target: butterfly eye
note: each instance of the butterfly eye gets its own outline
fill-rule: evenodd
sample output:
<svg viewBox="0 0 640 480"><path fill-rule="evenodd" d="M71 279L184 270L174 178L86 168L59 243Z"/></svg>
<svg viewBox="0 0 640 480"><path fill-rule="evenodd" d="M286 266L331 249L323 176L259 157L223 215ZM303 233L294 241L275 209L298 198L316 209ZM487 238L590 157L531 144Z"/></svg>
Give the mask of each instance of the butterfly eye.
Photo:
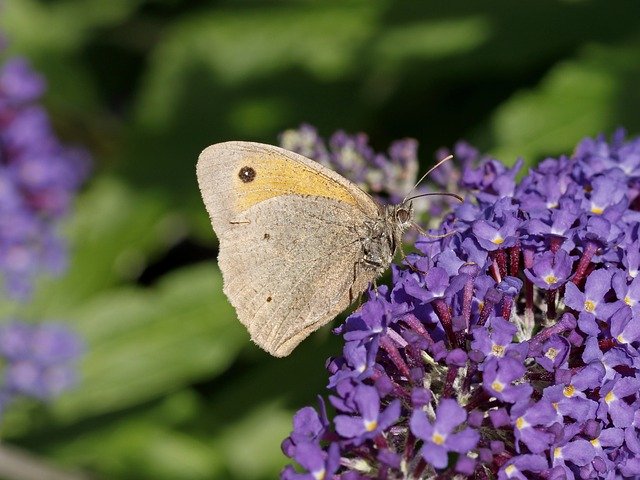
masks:
<svg viewBox="0 0 640 480"><path fill-rule="evenodd" d="M396 212L396 218L399 223L405 223L409 221L411 217L411 213L408 209L404 208L399 208Z"/></svg>

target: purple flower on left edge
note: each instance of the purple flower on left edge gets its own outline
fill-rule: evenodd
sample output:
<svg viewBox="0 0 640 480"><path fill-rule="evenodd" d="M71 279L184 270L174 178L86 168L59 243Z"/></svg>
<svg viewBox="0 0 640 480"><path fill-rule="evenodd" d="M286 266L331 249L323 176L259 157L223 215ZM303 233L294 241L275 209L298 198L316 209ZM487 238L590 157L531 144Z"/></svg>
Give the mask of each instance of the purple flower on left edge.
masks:
<svg viewBox="0 0 640 480"><path fill-rule="evenodd" d="M13 398L17 396L29 396L41 399L52 398L74 384L76 380L76 361L83 351L83 346L78 336L61 324L51 323L35 324L13 321L0 326L0 356L3 360L4 381L0 387L0 395Z"/></svg>
<svg viewBox="0 0 640 480"><path fill-rule="evenodd" d="M54 133L47 111L37 102L47 87L43 76L33 70L25 58L13 58L0 65L0 296L7 296L11 299L25 302L30 299L35 278L44 272L59 274L65 270L67 263L67 251L64 239L59 235L60 223L70 212L75 196L88 174L89 160L85 151L63 145ZM23 397L50 400L77 382L77 362L83 351L82 340L64 324L57 322L28 323L14 319L1 319L0 324L0 417L16 398Z"/></svg>
<svg viewBox="0 0 640 480"><path fill-rule="evenodd" d="M425 442L420 452L423 458L436 468L441 469L448 465L448 452L466 453L474 449L478 443L479 433L468 426L462 430L454 432L467 418L466 411L453 399L442 399L436 409L436 415L434 421L430 422L425 412L421 410L414 410L410 422L410 427L413 434Z"/></svg>
<svg viewBox="0 0 640 480"><path fill-rule="evenodd" d="M66 248L58 233L58 224L69 212L73 199L87 175L89 163L87 153L80 149L63 145L53 131L47 112L37 102L44 92L46 85L44 78L33 70L26 59L14 57L0 66L0 272L1 288L11 299L29 300L35 276L45 271L59 274L66 264Z"/></svg>

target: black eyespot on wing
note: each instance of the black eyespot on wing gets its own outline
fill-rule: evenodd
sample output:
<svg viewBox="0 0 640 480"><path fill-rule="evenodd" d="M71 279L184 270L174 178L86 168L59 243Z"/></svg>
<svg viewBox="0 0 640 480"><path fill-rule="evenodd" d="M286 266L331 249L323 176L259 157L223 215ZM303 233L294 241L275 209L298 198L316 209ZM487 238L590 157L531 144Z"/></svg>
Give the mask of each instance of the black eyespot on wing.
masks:
<svg viewBox="0 0 640 480"><path fill-rule="evenodd" d="M270 234L266 233L265 233L263 237L264 240L269 240L270 238Z"/></svg>
<svg viewBox="0 0 640 480"><path fill-rule="evenodd" d="M270 296L269 295L266 299L267 302L271 302L272 301L272 297Z"/></svg>
<svg viewBox="0 0 640 480"><path fill-rule="evenodd" d="M251 167L247 166L243 166L240 170L238 174L239 177L243 183L248 183L254 180L256 176L256 170Z"/></svg>

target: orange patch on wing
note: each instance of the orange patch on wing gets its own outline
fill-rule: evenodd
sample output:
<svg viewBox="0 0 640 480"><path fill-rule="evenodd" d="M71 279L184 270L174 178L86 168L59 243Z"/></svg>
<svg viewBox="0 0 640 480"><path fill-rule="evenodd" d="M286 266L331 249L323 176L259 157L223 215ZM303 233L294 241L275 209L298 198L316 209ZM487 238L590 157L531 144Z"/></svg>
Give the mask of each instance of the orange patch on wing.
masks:
<svg viewBox="0 0 640 480"><path fill-rule="evenodd" d="M244 211L256 204L271 198L291 194L315 196L335 199L353 205L357 205L357 201L347 188L320 172L282 156L260 155L246 156L237 166L234 172L234 189L236 193L236 200L235 205L238 212ZM256 175L247 182L246 167L253 169ZM245 175L240 174L243 167Z"/></svg>

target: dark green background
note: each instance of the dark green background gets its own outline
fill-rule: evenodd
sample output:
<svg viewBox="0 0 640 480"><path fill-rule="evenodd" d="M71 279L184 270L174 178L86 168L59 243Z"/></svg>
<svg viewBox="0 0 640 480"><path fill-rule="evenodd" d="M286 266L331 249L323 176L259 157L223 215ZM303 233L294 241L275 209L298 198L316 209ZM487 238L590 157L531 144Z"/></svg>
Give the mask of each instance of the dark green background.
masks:
<svg viewBox="0 0 640 480"><path fill-rule="evenodd" d="M425 171L435 149L465 138L510 164L520 155L530 165L544 156L570 152L580 138L624 126L633 134L640 130L640 4L636 1L366 1L280 2L156 0L5 0L0 22L11 42L10 53L27 55L49 81L46 101L58 133L67 141L87 145L95 156L95 169L66 227L73 254L70 271L61 279L43 279L32 305L0 304L0 311L34 318L64 318L85 336L87 344L80 386L47 408L23 401L4 419L4 438L70 469L82 468L108 479L273 479L285 462L278 445L290 430L292 412L315 399L326 383L324 359L340 349L326 329L310 338L288 359L274 360L251 345L222 294L219 273L215 265L216 244L198 195L194 167L199 150L216 141L238 139L277 143L277 132L309 121L325 136L337 129L369 132L374 147L383 151L393 139L411 135L421 141L420 156Z"/></svg>

